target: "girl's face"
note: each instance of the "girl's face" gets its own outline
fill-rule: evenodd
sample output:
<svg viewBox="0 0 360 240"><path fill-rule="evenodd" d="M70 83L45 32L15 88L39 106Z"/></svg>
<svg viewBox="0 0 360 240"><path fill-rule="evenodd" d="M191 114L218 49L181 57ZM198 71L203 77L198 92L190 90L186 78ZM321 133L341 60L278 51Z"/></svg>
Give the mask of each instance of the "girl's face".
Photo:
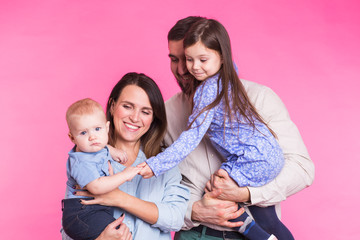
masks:
<svg viewBox="0 0 360 240"><path fill-rule="evenodd" d="M220 69L222 64L222 60L220 54L216 51L208 48L200 41L199 41L191 46L190 46L185 49L186 64L187 68L192 75L199 81L203 81L212 76L216 74Z"/></svg>
<svg viewBox="0 0 360 240"><path fill-rule="evenodd" d="M153 119L153 112L148 95L143 89L135 85L127 85L122 91L117 101L113 106L111 110L112 112L116 135L117 141L124 141L130 143L140 143L139 140L149 129Z"/></svg>

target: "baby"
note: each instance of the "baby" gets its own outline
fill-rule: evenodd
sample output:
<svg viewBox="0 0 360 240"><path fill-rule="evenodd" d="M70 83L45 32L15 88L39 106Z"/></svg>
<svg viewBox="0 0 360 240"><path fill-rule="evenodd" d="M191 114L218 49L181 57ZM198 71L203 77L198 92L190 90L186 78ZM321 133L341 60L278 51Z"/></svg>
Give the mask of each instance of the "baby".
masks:
<svg viewBox="0 0 360 240"><path fill-rule="evenodd" d="M95 239L104 230L107 225L115 220L113 216L113 208L99 205L91 205L87 206L80 203L82 199L78 196L74 195L74 191L79 191L76 186L87 189L91 194L103 194L112 191L125 182L131 180L142 169L137 167L128 167L123 171L110 176L109 170L110 164L119 164L114 162L107 147L108 139L109 123L106 119L102 106L94 100L87 98L74 103L67 109L66 118L69 129L69 136L71 140L75 145L73 149L69 152L69 157L67 163L67 175L68 179L67 184L66 196L63 202L63 215L62 220L63 228L67 235L75 240L82 239ZM126 154L121 155L117 158L123 163L126 162Z"/></svg>

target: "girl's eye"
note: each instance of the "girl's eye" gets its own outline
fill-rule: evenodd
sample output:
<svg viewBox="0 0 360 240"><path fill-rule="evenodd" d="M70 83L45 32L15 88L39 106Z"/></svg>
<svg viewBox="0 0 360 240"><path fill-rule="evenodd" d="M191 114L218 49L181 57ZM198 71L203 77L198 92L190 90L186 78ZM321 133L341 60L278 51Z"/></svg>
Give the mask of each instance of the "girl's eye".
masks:
<svg viewBox="0 0 360 240"><path fill-rule="evenodd" d="M188 58L186 58L187 63L188 62L192 62L192 59Z"/></svg>
<svg viewBox="0 0 360 240"><path fill-rule="evenodd" d="M97 127L96 126L95 131L100 131L101 129L101 127Z"/></svg>
<svg viewBox="0 0 360 240"><path fill-rule="evenodd" d="M81 133L80 131L80 135L86 135L86 131L82 131Z"/></svg>
<svg viewBox="0 0 360 240"><path fill-rule="evenodd" d="M204 62L208 61L206 60L208 59L202 59L199 61Z"/></svg>

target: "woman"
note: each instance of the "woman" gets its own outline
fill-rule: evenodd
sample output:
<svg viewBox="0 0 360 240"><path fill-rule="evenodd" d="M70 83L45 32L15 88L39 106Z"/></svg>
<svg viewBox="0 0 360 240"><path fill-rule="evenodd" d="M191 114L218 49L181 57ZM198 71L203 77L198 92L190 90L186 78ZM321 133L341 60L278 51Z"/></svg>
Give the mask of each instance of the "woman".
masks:
<svg viewBox="0 0 360 240"><path fill-rule="evenodd" d="M170 232L179 230L182 226L189 196L189 192L187 188L180 184L181 176L177 168L176 168L157 178L144 179L139 175L135 177L129 182L122 184L118 189L106 194L95 196L95 200L83 201L84 205L97 204L117 207L114 214L114 218L119 218L121 214L125 212L125 217L119 230L114 227L119 221L107 227L96 240L111 239L129 239L127 233L128 229L132 234L133 239L171 239ZM112 167L115 173L121 171L128 166L136 166L144 161L149 157L155 155L161 151L161 143L166 130L166 119L164 102L160 91L155 82L144 74L128 73L114 87L109 98L106 111L107 118L110 122L109 145L127 152L128 161L124 165L118 164ZM92 196L89 193L78 193L78 195ZM66 235L63 239L69 239Z"/></svg>

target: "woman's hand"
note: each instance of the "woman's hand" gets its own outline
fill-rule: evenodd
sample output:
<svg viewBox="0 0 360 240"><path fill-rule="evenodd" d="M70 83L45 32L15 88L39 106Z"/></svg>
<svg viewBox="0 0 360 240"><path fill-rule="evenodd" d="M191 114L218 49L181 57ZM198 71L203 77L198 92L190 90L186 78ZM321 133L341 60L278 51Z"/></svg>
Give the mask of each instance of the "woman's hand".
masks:
<svg viewBox="0 0 360 240"><path fill-rule="evenodd" d="M137 166L137 167L142 168L142 169L139 174L144 178L146 179L149 178L153 177L154 175L153 171L151 169L146 162L144 162L138 165Z"/></svg>
<svg viewBox="0 0 360 240"><path fill-rule="evenodd" d="M132 236L130 232L128 227L123 223L123 218L124 220L125 215L122 216L111 223L106 227L96 240L131 240L132 238ZM117 229L118 225L120 227Z"/></svg>
<svg viewBox="0 0 360 240"><path fill-rule="evenodd" d="M74 195L79 196L91 197L95 198L91 200L81 200L81 203L85 205L89 205L96 204L108 206L121 207L122 198L121 200L121 198L123 193L120 189L116 189L110 192L98 195L94 195L86 191L79 191Z"/></svg>
<svg viewBox="0 0 360 240"><path fill-rule="evenodd" d="M221 189L221 193L218 197L219 199L231 201L236 202L246 202L250 201L250 195L249 191L247 187L239 187L235 181L231 178L225 170L221 169L220 169L214 173L211 177L210 181L207 182L205 191L209 192L217 189Z"/></svg>

